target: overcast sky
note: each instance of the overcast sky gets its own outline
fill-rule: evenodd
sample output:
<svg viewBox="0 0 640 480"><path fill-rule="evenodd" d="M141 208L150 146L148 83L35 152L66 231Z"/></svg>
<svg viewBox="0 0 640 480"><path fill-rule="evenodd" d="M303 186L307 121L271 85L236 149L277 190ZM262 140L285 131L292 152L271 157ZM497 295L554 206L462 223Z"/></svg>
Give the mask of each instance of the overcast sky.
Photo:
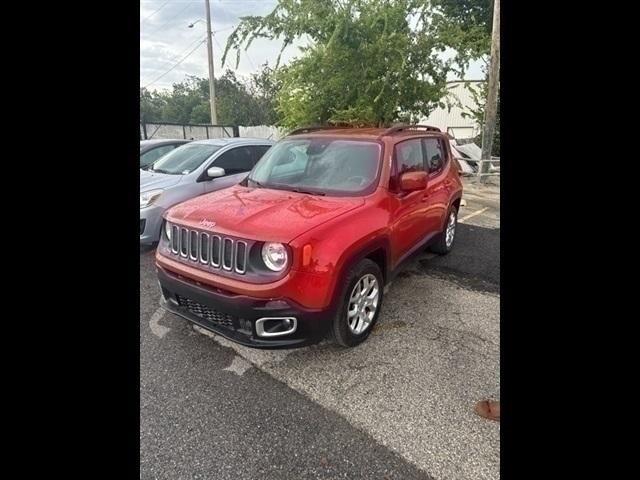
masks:
<svg viewBox="0 0 640 480"><path fill-rule="evenodd" d="M204 0L140 0L140 85L159 90L170 89L173 83L183 81L187 74L208 78L207 53L206 43L200 43L206 39L206 32ZM264 15L272 11L278 0L210 0L212 24L214 35L213 51L215 75L219 77L223 72L220 61L227 38L239 21L239 17L250 15ZM248 51L241 53L240 62L236 73L243 77L259 70L261 65L268 61L270 65L274 65L281 47L282 42L260 39L254 41ZM298 42L290 46L284 51L281 60L283 64L299 54ZM469 70L467 79L482 79L480 64L473 64ZM229 56L224 68L235 68L235 52ZM200 19L191 29L187 25Z"/></svg>

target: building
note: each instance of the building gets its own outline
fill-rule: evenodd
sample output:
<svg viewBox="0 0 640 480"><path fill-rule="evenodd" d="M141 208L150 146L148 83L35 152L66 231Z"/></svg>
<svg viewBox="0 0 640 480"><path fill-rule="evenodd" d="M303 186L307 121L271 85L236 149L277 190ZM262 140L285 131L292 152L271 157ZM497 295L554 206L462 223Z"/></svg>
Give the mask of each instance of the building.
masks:
<svg viewBox="0 0 640 480"><path fill-rule="evenodd" d="M451 109L445 108L437 108L426 118L424 118L418 123L435 126L459 139L473 138L481 133L481 126L472 118L466 118L461 114L471 108L477 108L471 88L479 91L485 81L479 80L469 80L467 81L453 81L447 82L448 92L447 98L443 99L444 103L451 105ZM464 84L470 84L469 87Z"/></svg>

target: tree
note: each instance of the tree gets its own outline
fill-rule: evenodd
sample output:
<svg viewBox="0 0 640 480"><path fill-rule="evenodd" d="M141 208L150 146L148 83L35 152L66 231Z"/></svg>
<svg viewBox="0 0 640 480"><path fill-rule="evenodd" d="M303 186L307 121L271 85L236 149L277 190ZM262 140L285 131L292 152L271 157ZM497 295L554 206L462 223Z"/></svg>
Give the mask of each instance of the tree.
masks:
<svg viewBox="0 0 640 480"><path fill-rule="evenodd" d="M232 125L251 125L274 124L276 115L275 109L273 71L265 65L264 70L253 76L250 82L242 81L231 70L227 70L220 78L216 79L216 98L218 121L223 124ZM149 91L142 87L140 91L140 117L148 122L166 122L200 124L210 123L209 92L209 79L188 75L183 82L173 84L171 92Z"/></svg>
<svg viewBox="0 0 640 480"><path fill-rule="evenodd" d="M252 74L249 88L251 94L255 100L262 122L258 124L271 125L276 125L279 121L279 115L277 111L277 95L281 87L281 83L279 79L277 70L269 67L268 61L266 62L259 73Z"/></svg>
<svg viewBox="0 0 640 480"><path fill-rule="evenodd" d="M464 78L465 71L471 60L476 60L488 57L491 47L493 0L431 0L430 17L434 34L438 36L445 45L455 51L454 61L453 65L460 78Z"/></svg>
<svg viewBox="0 0 640 480"><path fill-rule="evenodd" d="M209 100L208 80L194 76L187 76L185 81L174 84L172 93L166 96L166 102L163 108L162 113L164 120L179 123L209 123L210 119L209 109L203 110L202 104L208 104Z"/></svg>
<svg viewBox="0 0 640 480"><path fill-rule="evenodd" d="M283 39L283 49L295 39L304 37L310 39L310 45L302 49L302 55L280 70L277 76L281 86L277 96L277 109L281 117L281 125L288 127L312 124L345 123L356 125L386 125L399 120L409 120L428 115L437 106L442 106L441 100L446 92L446 78L450 63L437 54L445 48L443 42L433 34L431 24L427 20L428 0L279 0L274 10L264 17L256 16L242 17L240 23L228 39L222 59L223 66L230 51L236 50L236 66L243 46L246 50L256 38Z"/></svg>
<svg viewBox="0 0 640 480"><path fill-rule="evenodd" d="M145 88L140 88L140 119L148 122L159 121L162 117L162 109L165 101L161 94L155 91L150 91Z"/></svg>
<svg viewBox="0 0 640 480"><path fill-rule="evenodd" d="M443 43L456 52L454 59L454 67L462 79L471 60L485 59L485 75L487 74L486 63L490 54L493 17L493 0L432 0L432 22L434 33L439 36ZM486 103L487 93L486 82L479 89L470 83L465 86L470 90L477 107L470 108L462 114L475 119L480 126L484 123L484 107ZM500 98L498 94L498 110L492 151L492 155L500 156ZM474 140L477 144L481 145L481 135Z"/></svg>
<svg viewBox="0 0 640 480"><path fill-rule="evenodd" d="M246 125L253 125L270 124L269 114L265 111L263 99L256 97L251 84L244 83L237 79L235 75L231 70L227 70L224 75L220 79L216 81L216 93L219 119L228 120L234 120L235 124Z"/></svg>

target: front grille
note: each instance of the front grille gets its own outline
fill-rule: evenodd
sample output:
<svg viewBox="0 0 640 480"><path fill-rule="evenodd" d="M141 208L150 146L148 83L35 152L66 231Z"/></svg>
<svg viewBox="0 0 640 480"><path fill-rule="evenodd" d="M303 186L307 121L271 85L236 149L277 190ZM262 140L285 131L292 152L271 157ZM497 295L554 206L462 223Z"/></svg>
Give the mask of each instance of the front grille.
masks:
<svg viewBox="0 0 640 480"><path fill-rule="evenodd" d="M207 306L186 297L176 295L179 305L185 308L191 313L216 325L229 328L233 328L234 316L220 312Z"/></svg>
<svg viewBox="0 0 640 480"><path fill-rule="evenodd" d="M218 235L211 234L173 225L169 249L173 254L191 262L198 263L242 275L246 272L248 253L248 244L244 241Z"/></svg>
<svg viewBox="0 0 640 480"><path fill-rule="evenodd" d="M140 231L139 235L142 236L144 232L146 223L146 220L144 219L140 219Z"/></svg>

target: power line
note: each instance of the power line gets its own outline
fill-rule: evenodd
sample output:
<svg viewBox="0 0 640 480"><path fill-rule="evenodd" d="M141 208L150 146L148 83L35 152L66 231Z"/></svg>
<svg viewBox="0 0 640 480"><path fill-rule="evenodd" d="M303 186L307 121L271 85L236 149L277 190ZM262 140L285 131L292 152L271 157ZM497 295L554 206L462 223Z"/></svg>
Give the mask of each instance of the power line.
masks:
<svg viewBox="0 0 640 480"><path fill-rule="evenodd" d="M182 55L192 47L196 42L201 41L205 41L206 39L206 35L203 39L202 37L196 39L196 40L191 42L183 51L176 55L174 55L174 58L178 58L182 57Z"/></svg>
<svg viewBox="0 0 640 480"><path fill-rule="evenodd" d="M165 26L175 20L176 16L177 17L185 11L191 6L195 4L196 0L192 0L188 2L187 3L184 8L183 8L172 16L172 18L168 21L158 26L153 27L149 30L146 32L154 32Z"/></svg>
<svg viewBox="0 0 640 480"><path fill-rule="evenodd" d="M233 26L225 27L225 28L213 31L213 35L214 34L228 30L235 28L237 27L235 25L231 25Z"/></svg>
<svg viewBox="0 0 640 480"><path fill-rule="evenodd" d="M179 61L175 64L168 70L151 82L143 86L142 88L146 88L151 85L155 83L169 73L179 65L198 49L205 41L206 40L202 40L199 44L184 57Z"/></svg>
<svg viewBox="0 0 640 480"><path fill-rule="evenodd" d="M152 16L154 15L167 5L169 2L169 0L168 0L159 7L159 8L149 15L142 20L141 23L142 24Z"/></svg>

